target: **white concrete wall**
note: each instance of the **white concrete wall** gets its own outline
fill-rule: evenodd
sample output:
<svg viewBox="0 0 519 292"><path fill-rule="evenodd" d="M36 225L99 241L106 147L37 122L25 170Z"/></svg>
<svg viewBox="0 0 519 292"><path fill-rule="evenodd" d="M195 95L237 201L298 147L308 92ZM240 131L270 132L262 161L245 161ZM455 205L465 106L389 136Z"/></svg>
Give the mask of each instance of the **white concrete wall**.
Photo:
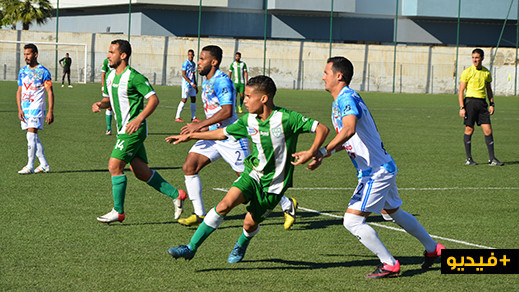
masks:
<svg viewBox="0 0 519 292"><path fill-rule="evenodd" d="M355 74L351 84L352 88L364 91L393 92L393 69L396 73L394 80L395 92L416 93L454 93L456 84L455 77L456 48L452 47L438 46L414 46L398 45L396 67L393 66L394 47L390 45L377 45L343 44L333 44L332 55L340 55L348 57L355 66ZM266 62L266 74L274 79L279 88L323 90L323 85L321 79L324 66L329 53L329 44L325 43L300 41L267 41ZM196 54L198 44L196 38L137 36L131 35L132 50L131 65L149 78L150 82L157 84L180 85L181 79L181 65L186 58L188 49L194 49ZM83 43L88 45L87 65L85 69L82 55L75 56L70 52L73 58L73 69L84 70L89 82L93 76L95 82L99 82L101 74L100 69L111 40L118 38L126 39L126 35L116 34L60 33L58 41L66 43ZM263 40L248 40L209 38L201 38L200 47L211 44L219 45L224 52L221 68L226 73L236 51L240 51L249 69L249 76L263 74ZM514 95L515 48L499 48L492 71L494 92L499 95ZM16 51L16 45L0 43L0 79L15 80L19 68L25 64ZM0 40L31 42L55 42L55 33L48 32L0 30ZM39 61L54 74L55 51L53 45L40 46ZM471 52L473 48L459 48L458 79L463 69L471 65ZM489 48L483 48L486 55L484 65L489 69L493 51ZM59 58L74 47L60 46L58 53Z"/></svg>

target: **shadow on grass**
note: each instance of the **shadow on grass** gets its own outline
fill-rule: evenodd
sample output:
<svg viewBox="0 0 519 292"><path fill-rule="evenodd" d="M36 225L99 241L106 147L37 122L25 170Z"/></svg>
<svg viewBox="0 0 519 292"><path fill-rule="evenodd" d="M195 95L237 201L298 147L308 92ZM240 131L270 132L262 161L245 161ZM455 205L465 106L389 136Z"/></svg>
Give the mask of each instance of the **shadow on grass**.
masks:
<svg viewBox="0 0 519 292"><path fill-rule="evenodd" d="M205 272L242 270L317 270L335 268L362 267L373 267L373 269L380 263L377 259L373 259L373 257L365 256L371 258L350 261L328 262L314 262L291 260L286 260L277 258L258 260L245 260L240 263L228 268L218 268L197 270L197 272ZM429 271L439 270L441 268L438 267L427 270L422 270L421 268L417 268L406 270L406 266L419 266L423 261L423 257L411 256L405 256L401 257L397 257L403 271L400 275L400 277L409 277ZM262 266L250 267L250 265L244 266L245 263L254 264L259 264L263 263L274 264L277 266ZM360 257L357 255L339 255L321 254L322 257L336 257L340 256L349 257ZM371 269L367 269L366 274L372 271Z"/></svg>
<svg viewBox="0 0 519 292"><path fill-rule="evenodd" d="M289 231L321 229L330 227L331 226L343 226L343 218L309 221L308 218L312 218L320 216L319 218L323 218L321 215L316 213L302 211L297 213L298 219ZM239 229L243 227L243 221L245 217L245 213L226 216L222 224L218 228L219 230L226 229ZM283 223L279 221L267 220L272 218L284 218L284 212L274 212L269 215L268 219L260 224L263 226L281 226L283 229ZM169 221L165 222L142 222L117 224L111 226L132 226L149 225L172 224L180 224L176 221ZM389 222L384 220L382 216L370 216L367 221L368 223L373 222ZM186 229L194 231L199 227L197 226L184 226ZM415 217L420 215L413 214ZM395 223L394 227L398 227ZM330 211L325 211L329 213Z"/></svg>
<svg viewBox="0 0 519 292"><path fill-rule="evenodd" d="M519 161L504 161L503 163L506 165L504 166L514 164L519 164Z"/></svg>
<svg viewBox="0 0 519 292"><path fill-rule="evenodd" d="M90 169L86 170L73 170L53 171L48 174L63 173L87 173L104 172L108 172L108 169ZM150 169L155 170L169 170L182 169L182 167L150 167ZM131 172L130 168L125 168L124 171L129 172Z"/></svg>
<svg viewBox="0 0 519 292"><path fill-rule="evenodd" d="M145 222L129 223L125 223L119 224L117 221L116 224L104 223L101 224L105 226L116 227L127 227L136 226L151 225L155 225L174 224L178 224L177 222L173 221L166 221L162 222Z"/></svg>

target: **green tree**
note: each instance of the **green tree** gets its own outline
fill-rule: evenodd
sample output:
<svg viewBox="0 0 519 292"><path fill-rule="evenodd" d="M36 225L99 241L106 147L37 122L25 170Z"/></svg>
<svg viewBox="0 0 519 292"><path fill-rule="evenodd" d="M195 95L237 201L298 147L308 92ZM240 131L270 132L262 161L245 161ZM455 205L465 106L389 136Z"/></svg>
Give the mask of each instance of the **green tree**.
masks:
<svg viewBox="0 0 519 292"><path fill-rule="evenodd" d="M22 23L23 30L28 30L30 26L35 20L37 24L45 24L52 15L53 8L48 0L0 0L0 7L2 11L2 19L1 24L15 28L17 22L21 21Z"/></svg>

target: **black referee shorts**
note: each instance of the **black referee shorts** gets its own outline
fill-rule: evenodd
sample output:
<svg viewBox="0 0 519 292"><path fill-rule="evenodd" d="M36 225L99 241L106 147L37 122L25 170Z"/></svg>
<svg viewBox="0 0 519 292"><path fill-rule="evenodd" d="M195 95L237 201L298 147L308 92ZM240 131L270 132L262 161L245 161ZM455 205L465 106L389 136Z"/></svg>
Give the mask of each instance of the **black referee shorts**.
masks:
<svg viewBox="0 0 519 292"><path fill-rule="evenodd" d="M70 74L71 72L70 68L66 68L66 66L63 70L63 74Z"/></svg>
<svg viewBox="0 0 519 292"><path fill-rule="evenodd" d="M464 125L471 127L473 127L475 122L479 126L482 124L491 124L490 119L490 114L488 110L488 105L486 99L466 97L464 100L465 110Z"/></svg>

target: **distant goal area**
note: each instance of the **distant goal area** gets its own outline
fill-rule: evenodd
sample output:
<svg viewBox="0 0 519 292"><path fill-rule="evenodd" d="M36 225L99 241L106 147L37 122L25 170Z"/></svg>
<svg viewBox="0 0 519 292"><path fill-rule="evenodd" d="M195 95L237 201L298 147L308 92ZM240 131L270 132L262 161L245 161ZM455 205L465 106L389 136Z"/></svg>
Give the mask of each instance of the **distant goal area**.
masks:
<svg viewBox="0 0 519 292"><path fill-rule="evenodd" d="M35 44L38 48L38 62L48 69L51 74L54 83L61 82L63 71L63 67L59 65L59 60L65 57L66 52L72 60L70 70L71 83L86 83L87 53L87 44L81 43L66 43L44 42L12 41L8 41L0 40L0 80L13 81L17 81L19 70L26 65L24 57L24 45L31 43Z"/></svg>

